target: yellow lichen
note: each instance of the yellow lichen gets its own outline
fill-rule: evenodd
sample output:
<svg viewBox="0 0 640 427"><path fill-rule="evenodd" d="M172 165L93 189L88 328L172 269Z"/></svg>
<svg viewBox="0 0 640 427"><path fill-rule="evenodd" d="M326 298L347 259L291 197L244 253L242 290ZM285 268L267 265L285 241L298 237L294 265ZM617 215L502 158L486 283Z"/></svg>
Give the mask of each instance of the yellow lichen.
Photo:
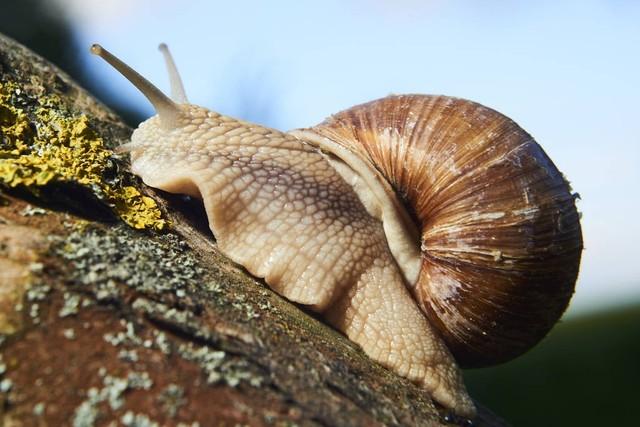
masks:
<svg viewBox="0 0 640 427"><path fill-rule="evenodd" d="M50 95L29 99L15 82L0 82L0 184L10 187L36 188L54 182L72 182L87 188L98 198L105 201L124 222L137 229L149 228L162 229L166 224L155 201L143 195L134 187L124 185L118 180L107 184L104 175L110 165L110 158L114 153L105 146L102 139L90 126L87 116L70 112L57 97ZM36 107L28 112L16 105L32 104Z"/></svg>

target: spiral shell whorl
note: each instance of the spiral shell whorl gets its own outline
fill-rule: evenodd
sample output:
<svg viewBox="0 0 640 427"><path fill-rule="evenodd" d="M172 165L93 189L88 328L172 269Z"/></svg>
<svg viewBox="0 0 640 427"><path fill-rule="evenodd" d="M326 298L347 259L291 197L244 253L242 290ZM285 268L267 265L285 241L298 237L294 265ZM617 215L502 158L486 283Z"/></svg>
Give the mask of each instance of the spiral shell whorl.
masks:
<svg viewBox="0 0 640 427"><path fill-rule="evenodd" d="M479 104L465 100L442 96L407 95L389 97L357 106L334 115L313 129L317 133L351 149L370 161L394 188L421 230L422 266L418 281L411 290L431 322L436 325L457 361L467 367L485 366L506 361L524 352L544 337L564 311L572 294L578 272L582 243L578 214L568 185L552 162L533 138L507 117Z"/></svg>

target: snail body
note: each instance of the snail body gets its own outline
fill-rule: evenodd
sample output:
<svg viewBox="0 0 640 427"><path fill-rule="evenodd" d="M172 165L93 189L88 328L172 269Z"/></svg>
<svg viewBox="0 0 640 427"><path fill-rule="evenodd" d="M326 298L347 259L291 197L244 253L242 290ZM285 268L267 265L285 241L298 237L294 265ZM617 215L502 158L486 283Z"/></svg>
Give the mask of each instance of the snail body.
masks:
<svg viewBox="0 0 640 427"><path fill-rule="evenodd" d="M576 280L582 244L578 217L569 187L548 157L531 137L505 116L473 102L448 97L420 95L393 96L344 110L315 127L286 133L237 120L188 103L171 57L162 45L172 84L172 100L100 46L94 45L91 52L100 55L136 85L152 103L159 114L142 123L120 150L130 152L132 171L151 187L202 198L211 229L222 252L286 298L309 307L360 346L368 356L427 389L436 401L461 415L472 417L476 408L467 394L457 362L466 366L481 366L508 360L529 349L545 335L567 307Z"/></svg>

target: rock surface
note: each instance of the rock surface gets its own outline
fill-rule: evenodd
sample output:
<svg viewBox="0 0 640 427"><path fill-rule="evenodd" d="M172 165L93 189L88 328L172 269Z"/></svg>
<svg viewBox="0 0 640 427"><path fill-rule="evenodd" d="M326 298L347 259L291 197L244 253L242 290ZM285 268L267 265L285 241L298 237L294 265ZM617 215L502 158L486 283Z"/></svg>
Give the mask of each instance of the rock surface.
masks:
<svg viewBox="0 0 640 427"><path fill-rule="evenodd" d="M0 417L5 426L114 425L137 426L179 425L183 426L234 425L268 426L323 425L365 426L378 425L426 425L499 426L505 424L481 406L477 420L457 419L432 402L426 392L369 360L356 346L300 308L283 299L219 253L199 202L146 189L129 171L126 159L113 153L112 148L127 141L131 130L58 69L8 38L0 37Z"/></svg>

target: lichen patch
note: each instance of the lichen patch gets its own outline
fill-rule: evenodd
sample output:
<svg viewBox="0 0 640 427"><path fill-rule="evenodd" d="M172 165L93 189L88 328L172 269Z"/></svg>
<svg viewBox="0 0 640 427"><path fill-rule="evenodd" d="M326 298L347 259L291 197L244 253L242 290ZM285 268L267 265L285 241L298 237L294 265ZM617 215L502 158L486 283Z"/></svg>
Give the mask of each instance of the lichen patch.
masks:
<svg viewBox="0 0 640 427"><path fill-rule="evenodd" d="M131 227L138 229L161 229L167 226L155 201L143 195L134 187L126 184L118 177L106 179L113 166L112 159L113 152L104 145L103 140L92 128L86 115L71 112L57 96L49 95L31 97L13 81L0 82L0 184L12 188L16 187L25 188L37 194L38 188L55 182L74 183L87 189L98 199L109 205L115 214Z"/></svg>

